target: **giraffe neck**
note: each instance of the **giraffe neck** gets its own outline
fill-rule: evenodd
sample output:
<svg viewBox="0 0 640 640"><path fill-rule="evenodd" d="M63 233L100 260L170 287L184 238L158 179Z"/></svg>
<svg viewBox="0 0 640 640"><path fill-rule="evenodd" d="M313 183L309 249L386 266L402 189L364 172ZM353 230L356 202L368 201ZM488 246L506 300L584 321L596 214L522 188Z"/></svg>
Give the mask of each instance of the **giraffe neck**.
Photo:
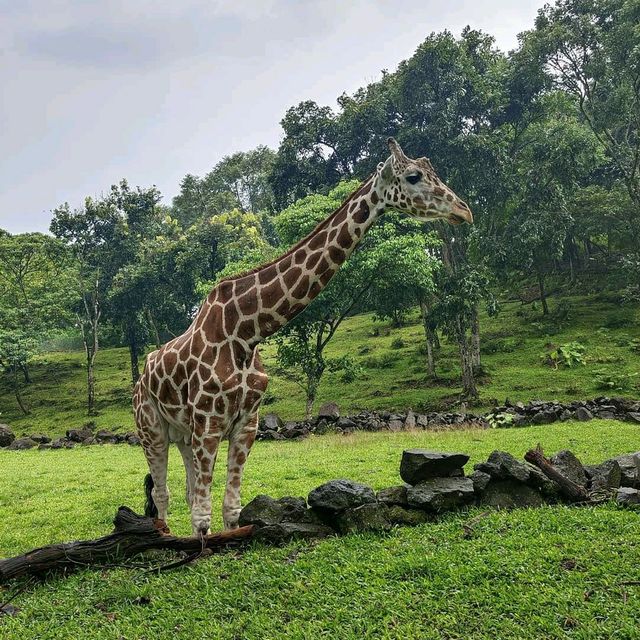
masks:
<svg viewBox="0 0 640 640"><path fill-rule="evenodd" d="M324 288L343 263L347 260L370 227L383 212L385 207L377 187L377 177L375 173L359 187L337 210L317 226L311 233L278 259L246 275L220 283L218 287L226 286L231 297L225 305L225 334L242 339L251 347L273 334L302 311Z"/></svg>

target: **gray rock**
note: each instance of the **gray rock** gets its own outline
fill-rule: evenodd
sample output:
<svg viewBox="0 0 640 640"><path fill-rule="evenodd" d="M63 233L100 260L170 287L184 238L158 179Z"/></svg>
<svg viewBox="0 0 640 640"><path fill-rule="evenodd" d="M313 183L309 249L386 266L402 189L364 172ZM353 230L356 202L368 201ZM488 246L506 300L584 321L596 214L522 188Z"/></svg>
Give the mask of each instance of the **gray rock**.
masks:
<svg viewBox="0 0 640 640"><path fill-rule="evenodd" d="M31 449L37 446L39 444L28 437L24 437L15 439L7 448L7 450L24 450Z"/></svg>
<svg viewBox="0 0 640 640"><path fill-rule="evenodd" d="M277 500L267 495L258 495L245 506L242 510L239 517L239 524L243 526L251 524L258 526L268 526L284 522L300 522L309 521L312 519L307 517L308 510L305 499L301 497L284 497Z"/></svg>
<svg viewBox="0 0 640 640"><path fill-rule="evenodd" d="M332 511L339 511L360 506L364 504L375 503L376 499L374 492L369 486L349 480L342 479L330 481L314 489L309 493L308 502L311 507L318 509Z"/></svg>
<svg viewBox="0 0 640 640"><path fill-rule="evenodd" d="M429 420L427 416L422 414L419 414L416 419L416 424L421 428L426 429L429 425Z"/></svg>
<svg viewBox="0 0 640 640"><path fill-rule="evenodd" d="M140 439L138 435L133 433L126 433L124 439L129 445L133 446L137 446L141 444L141 443Z"/></svg>
<svg viewBox="0 0 640 640"><path fill-rule="evenodd" d="M629 487L621 487L617 490L616 501L618 504L627 506L632 505L640 505L640 490Z"/></svg>
<svg viewBox="0 0 640 640"><path fill-rule="evenodd" d="M92 438L93 436L92 430L87 427L84 427L80 429L71 429L66 431L66 438L73 442L81 443L85 441L89 438Z"/></svg>
<svg viewBox="0 0 640 640"><path fill-rule="evenodd" d="M407 486L403 485L397 485L399 486L394 486L380 490L377 494L377 500L381 503L391 505L408 506L407 493Z"/></svg>
<svg viewBox="0 0 640 640"><path fill-rule="evenodd" d="M282 426L282 421L280 417L276 414L271 412L264 415L261 420L261 429L269 431L278 431Z"/></svg>
<svg viewBox="0 0 640 640"><path fill-rule="evenodd" d="M457 507L471 500L474 496L473 481L469 478L459 477L430 478L408 489L407 497L410 506L431 510L444 510Z"/></svg>
<svg viewBox="0 0 640 640"><path fill-rule="evenodd" d="M628 454L615 457L614 460L618 461L621 471L621 486L626 487L631 487L636 488L640 487L640 452Z"/></svg>
<svg viewBox="0 0 640 640"><path fill-rule="evenodd" d="M368 503L358 507L345 509L335 515L335 523L338 530L343 534L370 531L386 530L391 528L391 522L386 518L387 509L386 505L374 503Z"/></svg>
<svg viewBox="0 0 640 640"><path fill-rule="evenodd" d="M398 419L391 419L388 424L388 429L393 432L398 432L403 430L404 424L402 420Z"/></svg>
<svg viewBox="0 0 640 640"><path fill-rule="evenodd" d="M535 425L542 424L548 424L552 423L556 421L557 417L556 413L552 410L544 410L536 413L531 419L531 423Z"/></svg>
<svg viewBox="0 0 640 640"><path fill-rule="evenodd" d="M609 459L598 465L592 465L584 469L590 479L590 487L591 491L601 491L605 490L616 489L620 487L621 479L622 475L620 466L617 460Z"/></svg>
<svg viewBox="0 0 640 640"><path fill-rule="evenodd" d="M566 421L572 418L573 418L573 414L570 410L566 409L564 409L561 413L559 417L560 421Z"/></svg>
<svg viewBox="0 0 640 640"><path fill-rule="evenodd" d="M447 477L454 475L459 475L461 470L469 459L468 455L460 453L447 453L432 451L424 449L411 449L403 451L400 469L400 475L405 482L414 485L428 478Z"/></svg>
<svg viewBox="0 0 640 640"><path fill-rule="evenodd" d="M115 444L118 439L116 434L108 430L101 429L94 436L96 441L100 443L108 443Z"/></svg>
<svg viewBox="0 0 640 640"><path fill-rule="evenodd" d="M50 443L52 439L48 436L44 434L33 434L27 437L31 438L31 439L39 444L41 444Z"/></svg>
<svg viewBox="0 0 640 640"><path fill-rule="evenodd" d="M333 529L325 525L314 523L305 523L284 522L276 524L258 528L255 535L256 540L269 544L283 544L294 539L314 539L323 538L336 534Z"/></svg>
<svg viewBox="0 0 640 640"><path fill-rule="evenodd" d="M38 450L45 450L52 449L52 443L50 442L43 442L45 443L40 443L38 446Z"/></svg>
<svg viewBox="0 0 640 640"><path fill-rule="evenodd" d="M416 417L412 410L408 410L407 416L404 422L404 428L408 430L415 429L416 427Z"/></svg>
<svg viewBox="0 0 640 640"><path fill-rule="evenodd" d="M357 428L357 424L350 418L343 417L338 419L336 426L344 431L349 432L353 431Z"/></svg>
<svg viewBox="0 0 640 640"><path fill-rule="evenodd" d="M640 412L628 412L626 415L627 419L632 422L640 423Z"/></svg>
<svg viewBox="0 0 640 640"><path fill-rule="evenodd" d="M480 500L481 504L499 509L507 509L529 507L538 507L543 505L544 501L540 493L533 488L520 482L513 480L492 481L486 486Z"/></svg>
<svg viewBox="0 0 640 640"><path fill-rule="evenodd" d="M330 420L336 420L340 417L340 413L339 408L337 404L333 402L327 402L322 405L318 413L318 418L324 418Z"/></svg>
<svg viewBox="0 0 640 640"><path fill-rule="evenodd" d="M580 486L586 487L587 483L587 478L584 467L576 456L570 450L562 450L550 458L551 464L568 478Z"/></svg>
<svg viewBox="0 0 640 640"><path fill-rule="evenodd" d="M273 431L267 431L260 434L259 435L261 440L284 440L285 436L277 432Z"/></svg>
<svg viewBox="0 0 640 640"><path fill-rule="evenodd" d="M486 463L479 463L474 466L475 471L481 471L490 475L493 480L500 480L513 479L523 483L529 482L531 478L531 468L518 460L508 452L495 450L490 455Z"/></svg>
<svg viewBox="0 0 640 640"><path fill-rule="evenodd" d="M476 470L469 476L473 483L474 491L477 494L481 494L485 490L491 479L490 475L482 471Z"/></svg>
<svg viewBox="0 0 640 640"><path fill-rule="evenodd" d="M578 407L575 412L574 416L577 420L582 421L589 421L593 419L593 414L585 407Z"/></svg>
<svg viewBox="0 0 640 640"><path fill-rule="evenodd" d="M8 447L15 439L15 435L8 425L4 424L0 424L0 447Z"/></svg>
<svg viewBox="0 0 640 640"><path fill-rule="evenodd" d="M419 509L411 509L398 505L391 505L387 507L386 518L393 525L414 526L428 522L432 520L433 516L426 511Z"/></svg>

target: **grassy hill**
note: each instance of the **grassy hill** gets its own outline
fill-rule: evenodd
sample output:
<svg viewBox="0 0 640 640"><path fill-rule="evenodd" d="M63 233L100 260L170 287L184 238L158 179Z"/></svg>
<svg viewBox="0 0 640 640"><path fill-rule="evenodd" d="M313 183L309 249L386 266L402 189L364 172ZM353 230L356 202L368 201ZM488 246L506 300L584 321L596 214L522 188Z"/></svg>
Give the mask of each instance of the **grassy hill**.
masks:
<svg viewBox="0 0 640 640"><path fill-rule="evenodd" d="M501 313L495 318L482 317L482 345L484 374L479 388L481 395L477 410L488 408L493 400L572 399L608 395L640 396L640 309L621 306L615 295L603 294L599 296L563 298L563 302L552 301L552 318L544 320L539 312L513 301L503 304ZM431 410L456 405L459 391L458 359L456 346L444 340L437 367L438 380L429 379L425 374L424 337L417 313L409 317L406 326L397 329L375 321L371 315L356 316L345 321L327 350L329 358L349 353L364 367L365 375L350 384L342 381L339 374L326 373L321 386L318 401L336 401L345 413L365 409L398 409ZM33 383L26 388L24 395L31 412L30 416L21 416L6 379L0 381L0 422L7 422L19 433L41 432L56 435L86 422L84 353L80 352L56 352L42 355L32 364ZM122 431L134 428L130 407L131 389L127 349L104 349L97 356L97 403L99 415L93 419L99 427ZM266 367L271 377L265 409L279 413L285 419L301 418L304 410L304 394L296 384L275 374L274 346L266 345L262 350ZM585 346L586 365L554 369L544 364L542 356L555 347L575 341Z"/></svg>

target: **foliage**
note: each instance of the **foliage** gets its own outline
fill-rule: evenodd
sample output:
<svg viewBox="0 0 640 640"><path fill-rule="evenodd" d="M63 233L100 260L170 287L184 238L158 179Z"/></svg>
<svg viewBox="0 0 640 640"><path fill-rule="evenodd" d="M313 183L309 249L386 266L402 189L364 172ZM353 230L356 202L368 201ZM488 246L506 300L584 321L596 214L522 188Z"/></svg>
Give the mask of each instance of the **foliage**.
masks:
<svg viewBox="0 0 640 640"><path fill-rule="evenodd" d="M511 413L498 413L490 414L487 419L491 428L493 429L502 428L508 428L512 426L514 421L514 417Z"/></svg>
<svg viewBox="0 0 640 640"><path fill-rule="evenodd" d="M554 349L549 353L543 355L542 357L545 363L556 368L562 366L570 368L577 366L584 366L586 363L585 357L586 347L579 342L575 341L561 345Z"/></svg>
<svg viewBox="0 0 640 640"><path fill-rule="evenodd" d="M638 373L615 372L604 370L594 370L594 377L596 388L608 391L626 392L637 388Z"/></svg>

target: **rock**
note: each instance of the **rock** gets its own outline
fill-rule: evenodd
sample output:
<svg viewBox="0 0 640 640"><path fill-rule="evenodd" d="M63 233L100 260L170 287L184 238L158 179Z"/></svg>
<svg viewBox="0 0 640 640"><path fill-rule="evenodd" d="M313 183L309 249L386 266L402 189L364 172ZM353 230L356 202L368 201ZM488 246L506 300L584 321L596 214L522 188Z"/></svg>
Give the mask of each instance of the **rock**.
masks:
<svg viewBox="0 0 640 640"><path fill-rule="evenodd" d="M474 466L475 470L484 472L491 476L492 479L499 480L513 479L523 483L529 482L531 478L531 468L518 460L508 452L495 450L490 455L486 463L479 463Z"/></svg>
<svg viewBox="0 0 640 640"><path fill-rule="evenodd" d="M358 507L346 509L336 514L335 519L335 523L340 533L344 534L368 531L373 531L386 530L392 527L386 516L387 506L375 503L368 503Z"/></svg>
<svg viewBox="0 0 640 640"><path fill-rule="evenodd" d="M136 446L142 444L138 435L134 433L127 433L124 437L124 441L130 445L132 446Z"/></svg>
<svg viewBox="0 0 640 640"><path fill-rule="evenodd" d="M260 426L262 430L271 431L278 431L283 425L282 421L278 415L274 413L268 413L264 415L260 421Z"/></svg>
<svg viewBox="0 0 640 640"><path fill-rule="evenodd" d="M390 505L408 506L407 493L407 486L403 485L397 485L399 486L394 486L380 490L377 494L377 500L382 503Z"/></svg>
<svg viewBox="0 0 640 640"><path fill-rule="evenodd" d="M45 450L52 449L52 443L50 442L43 442L45 443L40 443L38 446L38 450Z"/></svg>
<svg viewBox="0 0 640 640"><path fill-rule="evenodd" d="M117 435L110 431L101 429L95 435L95 441L101 443L108 443L115 444L117 441Z"/></svg>
<svg viewBox="0 0 640 640"><path fill-rule="evenodd" d="M551 464L568 478L580 486L586 487L587 483L587 477L583 466L577 457L570 450L562 450L550 458Z"/></svg>
<svg viewBox="0 0 640 640"><path fill-rule="evenodd" d="M398 419L391 419L388 424L388 429L393 432L397 432L402 431L404 426L404 422L402 420Z"/></svg>
<svg viewBox="0 0 640 640"><path fill-rule="evenodd" d="M616 501L618 504L627 506L630 505L636 505L640 504L640 490L629 487L620 487L617 491L616 497Z"/></svg>
<svg viewBox="0 0 640 640"><path fill-rule="evenodd" d="M318 420L315 430L316 435L323 435L327 433L335 432L336 427L337 423L330 419L322 418Z"/></svg>
<svg viewBox="0 0 640 640"><path fill-rule="evenodd" d="M556 421L557 417L556 413L552 410L544 410L536 413L531 419L531 424L537 425L540 424L548 424L552 423Z"/></svg>
<svg viewBox="0 0 640 640"><path fill-rule="evenodd" d="M632 422L640 423L640 412L628 412L626 415L627 420L631 421Z"/></svg>
<svg viewBox="0 0 640 640"><path fill-rule="evenodd" d="M432 519L432 516L426 511L419 509L409 509L399 505L391 505L387 507L386 518L393 525L414 526L428 522Z"/></svg>
<svg viewBox="0 0 640 640"><path fill-rule="evenodd" d="M287 496L276 500L268 495L258 495L242 509L239 519L240 526L252 524L260 527L272 525L284 522L311 522L312 518L308 513L306 502L303 497L293 497Z"/></svg>
<svg viewBox="0 0 640 640"><path fill-rule="evenodd" d="M407 430L415 429L416 427L417 422L416 421L416 417L412 410L408 410L407 416L404 422L404 428Z"/></svg>
<svg viewBox="0 0 640 640"><path fill-rule="evenodd" d="M425 429L429 426L429 420L427 416L422 414L419 414L416 419L416 423L420 428Z"/></svg>
<svg viewBox="0 0 640 640"><path fill-rule="evenodd" d="M472 499L474 495L473 482L470 478L450 477L443 478L430 478L408 489L407 494L409 505L423 509L436 510L445 510L459 506Z"/></svg>
<svg viewBox="0 0 640 640"><path fill-rule="evenodd" d="M31 449L37 446L39 444L28 437L23 437L14 440L7 448L7 450L24 450Z"/></svg>
<svg viewBox="0 0 640 640"><path fill-rule="evenodd" d="M8 425L4 424L0 424L0 447L8 447L15 439L15 435Z"/></svg>
<svg viewBox="0 0 640 640"><path fill-rule="evenodd" d="M414 485L428 478L441 477L448 477L454 475L458 475L469 459L468 455L460 453L445 453L421 449L410 449L403 451L400 469L400 475L405 482Z"/></svg>
<svg viewBox="0 0 640 640"><path fill-rule="evenodd" d="M357 424L351 419L342 417L337 420L336 426L340 429L346 432L351 432L357 429Z"/></svg>
<svg viewBox="0 0 640 640"><path fill-rule="evenodd" d="M87 427L83 427L80 429L71 429L66 431L66 438L73 442L81 443L85 441L89 438L92 438L93 436L92 430Z"/></svg>
<svg viewBox="0 0 640 640"><path fill-rule="evenodd" d="M527 507L538 507L543 505L544 501L540 493L531 487L520 482L512 480L492 481L488 483L480 499L481 504L499 509L509 509Z"/></svg>
<svg viewBox="0 0 640 640"><path fill-rule="evenodd" d="M335 421L340 417L340 413L339 408L337 404L333 402L327 402L322 405L318 413L318 417L327 419Z"/></svg>
<svg viewBox="0 0 640 640"><path fill-rule="evenodd" d="M66 439L65 441L62 437L51 442L51 448L54 449L60 449L64 447L65 445Z"/></svg>
<svg viewBox="0 0 640 640"><path fill-rule="evenodd" d="M574 416L576 420L583 421L589 421L593 419L593 414L585 407L578 407L575 412Z"/></svg>
<svg viewBox="0 0 640 640"><path fill-rule="evenodd" d="M620 488L622 474L619 463L613 459L609 459L598 465L592 465L585 468L587 475L590 479L590 491L599 491Z"/></svg>
<svg viewBox="0 0 640 640"><path fill-rule="evenodd" d="M632 487L636 488L640 487L640 452L623 455L614 458L619 464L621 471L621 487Z"/></svg>
<svg viewBox="0 0 640 640"><path fill-rule="evenodd" d="M259 434L260 440L284 440L285 436L277 432L273 431L267 431Z"/></svg>
<svg viewBox="0 0 640 640"><path fill-rule="evenodd" d="M490 475L482 471L475 470L470 476L470 478L472 481L475 494L481 494L485 490L491 479Z"/></svg>
<svg viewBox="0 0 640 640"><path fill-rule="evenodd" d="M564 409L561 413L559 417L559 420L564 422L573 418L573 414L570 410L566 409Z"/></svg>
<svg viewBox="0 0 640 640"><path fill-rule="evenodd" d="M39 444L51 443L51 438L48 436L44 434L33 434L29 436L28 437Z"/></svg>
<svg viewBox="0 0 640 640"><path fill-rule="evenodd" d="M333 529L325 525L314 523L284 522L259 528L255 535L255 539L270 544L283 544L293 539L314 539L323 538L336 534Z"/></svg>
<svg viewBox="0 0 640 640"><path fill-rule="evenodd" d="M372 503L376 503L376 497L372 489L366 485L349 480L342 479L330 481L314 489L309 493L308 500L308 504L314 508L326 511L339 511L360 506L364 504Z"/></svg>

